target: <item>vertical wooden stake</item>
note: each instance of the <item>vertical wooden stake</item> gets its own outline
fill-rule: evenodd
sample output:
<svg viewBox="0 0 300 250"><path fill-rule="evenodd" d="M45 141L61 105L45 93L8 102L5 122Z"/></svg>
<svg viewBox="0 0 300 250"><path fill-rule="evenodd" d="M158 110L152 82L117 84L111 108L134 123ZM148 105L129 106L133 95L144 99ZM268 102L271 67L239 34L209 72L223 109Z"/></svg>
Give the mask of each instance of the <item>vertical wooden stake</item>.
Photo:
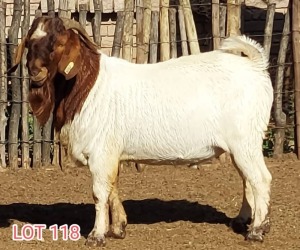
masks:
<svg viewBox="0 0 300 250"><path fill-rule="evenodd" d="M22 71L22 106L21 115L22 137L22 141L21 145L22 153L21 158L22 166L26 169L30 168L29 149L29 128L28 124L29 106L28 102L29 86L28 72L26 66L26 55L24 54L22 58L22 65L21 63ZM24 3L24 16L22 24L22 37L25 37L29 29L30 15L30 2L29 0L25 0Z"/></svg>
<svg viewBox="0 0 300 250"><path fill-rule="evenodd" d="M88 8L87 4L79 4L79 22L82 26L82 27L86 28L86 21Z"/></svg>
<svg viewBox="0 0 300 250"><path fill-rule="evenodd" d="M179 0L181 7L182 5L185 21L185 25L190 48L191 54L198 54L200 53L200 49L198 39L197 33L192 11L191 9L190 0Z"/></svg>
<svg viewBox="0 0 300 250"><path fill-rule="evenodd" d="M7 118L5 114L6 114L7 104L7 78L5 72L7 68L7 61L6 38L5 30L6 24L6 3L2 0L0 0L0 77L0 132L0 171L1 173L1 168L6 168L6 134Z"/></svg>
<svg viewBox="0 0 300 250"><path fill-rule="evenodd" d="M143 37L143 26L144 2L143 0L137 0L136 3L136 40L137 46L136 51L137 49L136 61L138 64L143 63L144 59Z"/></svg>
<svg viewBox="0 0 300 250"><path fill-rule="evenodd" d="M219 20L220 22L219 26L220 30L220 41L221 43L224 38L225 38L226 34L226 13L227 9L226 5L220 5L220 16Z"/></svg>
<svg viewBox="0 0 300 250"><path fill-rule="evenodd" d="M227 0L227 36L231 36L240 35L241 21L241 0Z"/></svg>
<svg viewBox="0 0 300 250"><path fill-rule="evenodd" d="M33 168L37 168L41 166L42 150L41 151L42 134L42 130L40 125L35 116L33 116L33 149L32 166ZM35 13L35 18L42 16L42 13L40 9L37 9Z"/></svg>
<svg viewBox="0 0 300 250"><path fill-rule="evenodd" d="M220 45L220 11L219 4L220 4L219 0L212 0L212 26L213 44L213 49L216 50Z"/></svg>
<svg viewBox="0 0 300 250"><path fill-rule="evenodd" d="M143 42L144 52L143 59L143 63L147 63L148 62L149 54L149 46L150 36L151 18L151 0L144 0L144 5L143 24Z"/></svg>
<svg viewBox="0 0 300 250"><path fill-rule="evenodd" d="M94 41L97 45L101 46L101 34L100 29L101 29L102 11L102 0L93 0L94 2L94 8L95 12L94 17L92 21L92 26Z"/></svg>
<svg viewBox="0 0 300 250"><path fill-rule="evenodd" d="M295 95L296 125L296 143L297 147L296 150L298 157L299 160L300 158L300 1L298 0L293 0L292 3L292 38L293 48L294 70L295 91Z"/></svg>
<svg viewBox="0 0 300 250"><path fill-rule="evenodd" d="M274 92L274 115L276 128L275 133L274 157L281 157L283 153L283 149L285 136L286 115L283 111L282 102L282 97L284 77L284 68L285 68L284 64L286 60L286 56L288 47L290 30L290 20L289 9L285 16L285 20L282 37L281 39L280 46L277 63L279 65L277 69L275 81Z"/></svg>
<svg viewBox="0 0 300 250"><path fill-rule="evenodd" d="M169 0L161 0L160 22L160 61L165 61L170 59L170 47L169 28L169 20L168 16Z"/></svg>
<svg viewBox="0 0 300 250"><path fill-rule="evenodd" d="M170 8L169 11L169 16L170 34L170 57L173 58L177 58L177 51L176 34L176 9L174 8Z"/></svg>
<svg viewBox="0 0 300 250"><path fill-rule="evenodd" d="M120 53L122 41L123 34L124 22L125 12L121 11L120 10L117 14L117 18L115 30L113 43L112 50L112 56L115 57L120 57Z"/></svg>
<svg viewBox="0 0 300 250"><path fill-rule="evenodd" d="M68 10L68 1L66 0L59 0L59 9L58 16L61 17L65 18L69 18L71 17L71 13Z"/></svg>
<svg viewBox="0 0 300 250"><path fill-rule="evenodd" d="M51 17L55 17L55 11L54 4L54 0L47 0L48 15L49 16Z"/></svg>
<svg viewBox="0 0 300 250"><path fill-rule="evenodd" d="M157 62L158 52L158 35L159 31L158 30L159 12L157 11L152 11L151 23L150 40L150 55L149 62L151 63L155 63Z"/></svg>
<svg viewBox="0 0 300 250"><path fill-rule="evenodd" d="M122 58L127 60L130 61L132 60L132 56L133 36L133 11L134 1L132 0L125 0L125 13L124 26L123 43Z"/></svg>
<svg viewBox="0 0 300 250"><path fill-rule="evenodd" d="M178 6L178 15L179 25L181 41L182 55L187 57L188 53L187 37L185 25L184 16L182 8L182 6Z"/></svg>
<svg viewBox="0 0 300 250"><path fill-rule="evenodd" d="M20 67L17 69L12 75L11 83L12 97L11 111L9 119L9 133L8 137L9 143L8 147L9 161L9 166L13 169L18 169L18 144L19 146L18 138L19 124L21 112L21 90L20 85L21 87L20 74ZM11 61L13 61L13 55L15 54L15 50L18 44L18 36L21 19L22 9L22 0L14 0L14 10L13 15L12 24L9 30L8 39L10 44L9 49L11 57Z"/></svg>
<svg viewBox="0 0 300 250"><path fill-rule="evenodd" d="M265 50L265 52L268 57L270 56L270 52L272 41L272 36L274 19L275 11L276 4L274 2L273 4L269 4L267 10L266 21L264 35L264 42L263 46Z"/></svg>

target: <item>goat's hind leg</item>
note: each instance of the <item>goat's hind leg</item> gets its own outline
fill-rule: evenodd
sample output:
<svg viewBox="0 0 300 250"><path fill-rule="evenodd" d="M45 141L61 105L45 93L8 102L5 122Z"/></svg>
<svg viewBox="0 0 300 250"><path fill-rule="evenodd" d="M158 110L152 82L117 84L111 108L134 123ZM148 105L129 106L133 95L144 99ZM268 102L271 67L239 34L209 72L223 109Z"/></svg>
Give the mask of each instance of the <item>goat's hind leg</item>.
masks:
<svg viewBox="0 0 300 250"><path fill-rule="evenodd" d="M239 213L237 217L233 218L231 222L230 221L230 225L235 232L240 233L246 233L248 229L248 225L251 223L252 219L254 216L254 210L255 206L253 193L252 188L248 180L246 180L244 176L235 163L233 158L232 156L232 161L243 181L243 195L242 206Z"/></svg>
<svg viewBox="0 0 300 250"><path fill-rule="evenodd" d="M264 234L268 232L270 228L269 219L268 214L269 216L270 189L271 181L272 177L266 166L264 161L262 152L260 147L250 147L249 142L245 142L241 143L232 152L236 165L245 179L246 189L248 184L252 190L253 198L252 202L248 200L250 206L253 206L251 213L253 213L253 218L247 234L246 239L258 241L263 241ZM253 202L255 204L250 204Z"/></svg>

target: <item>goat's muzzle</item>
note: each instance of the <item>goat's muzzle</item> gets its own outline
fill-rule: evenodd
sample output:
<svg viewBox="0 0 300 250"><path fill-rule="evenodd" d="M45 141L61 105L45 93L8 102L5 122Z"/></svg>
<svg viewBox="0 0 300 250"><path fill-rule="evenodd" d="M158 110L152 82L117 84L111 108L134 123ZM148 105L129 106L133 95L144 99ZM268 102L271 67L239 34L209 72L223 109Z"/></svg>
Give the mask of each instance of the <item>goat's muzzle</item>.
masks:
<svg viewBox="0 0 300 250"><path fill-rule="evenodd" d="M46 67L42 67L39 73L35 75L30 75L30 79L33 81L32 85L36 87L41 87L46 79L48 74L48 71Z"/></svg>

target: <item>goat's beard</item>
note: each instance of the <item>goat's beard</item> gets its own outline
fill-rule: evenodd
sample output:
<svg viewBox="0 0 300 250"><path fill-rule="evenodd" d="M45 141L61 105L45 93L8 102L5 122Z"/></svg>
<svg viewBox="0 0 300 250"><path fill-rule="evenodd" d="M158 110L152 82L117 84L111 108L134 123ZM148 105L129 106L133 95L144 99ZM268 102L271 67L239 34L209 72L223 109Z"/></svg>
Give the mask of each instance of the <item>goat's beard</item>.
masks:
<svg viewBox="0 0 300 250"><path fill-rule="evenodd" d="M34 115L37 119L40 124L40 125L44 125L49 119L50 116L53 111L54 107L54 87L52 82L47 79L41 87L31 87L30 91L29 92L29 102Z"/></svg>

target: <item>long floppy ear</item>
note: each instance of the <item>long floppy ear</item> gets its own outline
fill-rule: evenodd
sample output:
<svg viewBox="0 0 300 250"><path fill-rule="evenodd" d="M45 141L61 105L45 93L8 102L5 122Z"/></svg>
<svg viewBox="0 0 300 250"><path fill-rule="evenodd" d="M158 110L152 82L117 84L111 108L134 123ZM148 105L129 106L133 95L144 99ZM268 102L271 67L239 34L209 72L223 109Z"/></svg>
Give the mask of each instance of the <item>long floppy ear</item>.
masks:
<svg viewBox="0 0 300 250"><path fill-rule="evenodd" d="M15 53L13 65L6 73L11 73L15 71L20 63L25 49L25 45L27 37L28 36L26 36L22 38L21 42L18 46Z"/></svg>
<svg viewBox="0 0 300 250"><path fill-rule="evenodd" d="M58 72L65 76L66 80L68 80L72 78L77 74L80 69L81 63L80 45L80 41L79 36L72 31L70 30L70 35L65 47L62 57L58 64Z"/></svg>

